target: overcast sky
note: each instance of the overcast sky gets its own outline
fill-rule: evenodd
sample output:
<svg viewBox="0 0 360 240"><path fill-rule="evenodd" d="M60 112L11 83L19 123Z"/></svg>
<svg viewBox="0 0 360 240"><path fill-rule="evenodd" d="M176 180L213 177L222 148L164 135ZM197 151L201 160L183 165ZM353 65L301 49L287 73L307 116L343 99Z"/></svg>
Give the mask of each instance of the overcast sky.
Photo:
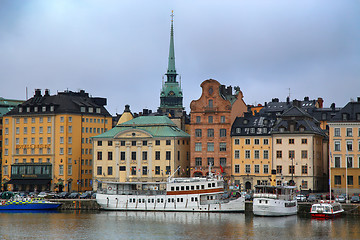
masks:
<svg viewBox="0 0 360 240"><path fill-rule="evenodd" d="M0 0L0 61L1 97L13 99L26 99L26 87L31 98L35 88L50 89L51 94L68 89L74 91L82 89L94 96L108 98L107 108L111 114L122 113L126 104L130 104L132 112L138 112L145 108L155 110L159 107L162 78L167 70L170 30L170 13L174 9L175 53L177 72L181 75L185 109L190 112L189 103L201 96L201 82L209 78L216 79L223 85L240 86L247 104L262 104L276 98L285 101L290 92L291 99L302 99L308 95L312 100L322 96L326 108L333 102L338 106L344 106L351 98L356 99L360 94L360 1L334 0L319 1L315 0L281 1L268 0L218 1L207 0L151 1L121 0Z"/></svg>

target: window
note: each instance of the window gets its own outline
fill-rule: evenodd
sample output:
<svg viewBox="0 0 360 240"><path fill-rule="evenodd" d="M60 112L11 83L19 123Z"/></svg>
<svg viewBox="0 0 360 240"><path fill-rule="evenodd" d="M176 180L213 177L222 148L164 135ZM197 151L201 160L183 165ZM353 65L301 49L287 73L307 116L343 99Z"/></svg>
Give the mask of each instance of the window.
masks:
<svg viewBox="0 0 360 240"><path fill-rule="evenodd" d="M240 140L239 139L235 139L234 142L235 145L239 145L240 144Z"/></svg>
<svg viewBox="0 0 360 240"><path fill-rule="evenodd" d="M250 150L245 150L245 157L246 159L250 159L251 155Z"/></svg>
<svg viewBox="0 0 360 240"><path fill-rule="evenodd" d="M72 137L68 137L68 143L72 143Z"/></svg>
<svg viewBox="0 0 360 240"><path fill-rule="evenodd" d="M226 137L226 129L220 129L220 137Z"/></svg>
<svg viewBox="0 0 360 240"><path fill-rule="evenodd" d="M301 139L301 143L303 144L307 144L307 139Z"/></svg>
<svg viewBox="0 0 360 240"><path fill-rule="evenodd" d="M195 137L202 137L202 130L200 129L195 129Z"/></svg>
<svg viewBox="0 0 360 240"><path fill-rule="evenodd" d="M64 137L60 137L60 144L63 144L64 142Z"/></svg>
<svg viewBox="0 0 360 240"><path fill-rule="evenodd" d="M155 151L155 160L160 160L160 151Z"/></svg>
<svg viewBox="0 0 360 240"><path fill-rule="evenodd" d="M265 159L269 159L269 154L268 150L264 150L263 153L263 158Z"/></svg>
<svg viewBox="0 0 360 240"><path fill-rule="evenodd" d="M142 169L142 173L143 175L147 175L148 171L148 170L147 166L143 166Z"/></svg>
<svg viewBox="0 0 360 240"><path fill-rule="evenodd" d="M202 158L198 157L196 158L195 159L195 166L202 166Z"/></svg>
<svg viewBox="0 0 360 240"><path fill-rule="evenodd" d="M64 166L63 165L59 165L59 175L64 175Z"/></svg>
<svg viewBox="0 0 360 240"><path fill-rule="evenodd" d="M195 145L195 151L202 151L202 143L200 142L196 142Z"/></svg>
<svg viewBox="0 0 360 240"><path fill-rule="evenodd" d="M171 145L171 140L166 140L166 145Z"/></svg>
<svg viewBox="0 0 360 240"><path fill-rule="evenodd" d="M109 151L111 152L108 152L108 160L113 160L113 152Z"/></svg>
<svg viewBox="0 0 360 240"><path fill-rule="evenodd" d="M155 166L155 175L160 175L160 166Z"/></svg>
<svg viewBox="0 0 360 240"><path fill-rule="evenodd" d="M220 142L220 151L226 151L226 142Z"/></svg>
<svg viewBox="0 0 360 240"><path fill-rule="evenodd" d="M68 132L71 133L72 133L72 126L68 126Z"/></svg>
<svg viewBox="0 0 360 240"><path fill-rule="evenodd" d="M303 165L302 168L302 174L308 174L308 166L307 165Z"/></svg>
<svg viewBox="0 0 360 240"><path fill-rule="evenodd" d="M201 121L201 117L200 116L196 116L196 123L200 123Z"/></svg>
<svg viewBox="0 0 360 240"><path fill-rule="evenodd" d="M301 185L303 189L307 189L308 187L308 181L302 181L302 185Z"/></svg>
<svg viewBox="0 0 360 240"><path fill-rule="evenodd" d="M26 118L24 118L24 124L27 124L28 123L28 119Z"/></svg>
<svg viewBox="0 0 360 240"><path fill-rule="evenodd" d="M160 145L160 140L156 140L155 143L155 145Z"/></svg>
<svg viewBox="0 0 360 240"><path fill-rule="evenodd" d="M226 165L226 158L220 158L220 165L223 167L227 166Z"/></svg>
<svg viewBox="0 0 360 240"><path fill-rule="evenodd" d="M269 140L267 139L263 139L263 143L264 145L268 145L269 144Z"/></svg>
<svg viewBox="0 0 360 240"><path fill-rule="evenodd" d="M63 155L64 153L64 149L62 148L60 148L60 154ZM25 149L24 148L24 150L25 150Z"/></svg>
<svg viewBox="0 0 360 240"><path fill-rule="evenodd" d="M254 157L255 159L259 159L260 158L260 154L259 150L254 150Z"/></svg>
<svg viewBox="0 0 360 240"><path fill-rule="evenodd" d="M246 164L245 167L245 173L250 173L251 171L251 166L248 164Z"/></svg>
<svg viewBox="0 0 360 240"><path fill-rule="evenodd" d="M136 159L136 153L137 152L133 151L131 153L131 160L135 161Z"/></svg>
<svg viewBox="0 0 360 240"><path fill-rule="evenodd" d="M143 141L142 145L143 143L143 146L147 146L147 141Z"/></svg>
<svg viewBox="0 0 360 240"><path fill-rule="evenodd" d="M294 159L295 155L295 151L293 150L289 150L289 159Z"/></svg>
<svg viewBox="0 0 360 240"><path fill-rule="evenodd" d="M353 168L353 157L351 156L346 157L347 159L347 168Z"/></svg>
<svg viewBox="0 0 360 240"><path fill-rule="evenodd" d="M171 160L171 151L166 151L166 160Z"/></svg>
<svg viewBox="0 0 360 240"><path fill-rule="evenodd" d="M207 165L210 166L214 166L214 158L212 157L208 157L207 160Z"/></svg>
<svg viewBox="0 0 360 240"><path fill-rule="evenodd" d="M136 141L132 141L131 144L132 146L136 146Z"/></svg>
<svg viewBox="0 0 360 240"><path fill-rule="evenodd" d="M352 141L348 141L346 142L347 146L347 151L353 151Z"/></svg>
<svg viewBox="0 0 360 240"><path fill-rule="evenodd" d="M269 165L263 165L263 172L264 174L268 174L269 172Z"/></svg>
<svg viewBox="0 0 360 240"><path fill-rule="evenodd" d="M246 145L250 145L250 139L245 139L245 143Z"/></svg>
<svg viewBox="0 0 360 240"><path fill-rule="evenodd" d="M97 169L97 175L102 175L102 166L98 166Z"/></svg>
<svg viewBox="0 0 360 240"><path fill-rule="evenodd" d="M209 151L213 152L214 150L214 143L212 142L208 142L207 145L207 151Z"/></svg>
<svg viewBox="0 0 360 240"><path fill-rule="evenodd" d="M341 164L341 158L339 156L335 156L334 158L335 160L335 168L340 168Z"/></svg>
<svg viewBox="0 0 360 240"><path fill-rule="evenodd" d="M279 174L283 173L282 172L282 166L281 165L277 165L276 169L276 173Z"/></svg>
<svg viewBox="0 0 360 240"><path fill-rule="evenodd" d="M108 173L106 174L110 175L113 175L113 167L112 166L108 166Z"/></svg>
<svg viewBox="0 0 360 240"><path fill-rule="evenodd" d="M334 151L341 151L341 148L340 141L334 141Z"/></svg>
<svg viewBox="0 0 360 240"><path fill-rule="evenodd" d="M49 125L47 128L47 133L51 133L51 127Z"/></svg>
<svg viewBox="0 0 360 240"><path fill-rule="evenodd" d="M47 137L47 144L51 144L51 137Z"/></svg>
<svg viewBox="0 0 360 240"><path fill-rule="evenodd" d="M142 154L142 160L146 161L147 160L148 152L147 151L143 151Z"/></svg>
<svg viewBox="0 0 360 240"><path fill-rule="evenodd" d="M24 127L24 134L27 134L27 127Z"/></svg>
<svg viewBox="0 0 360 240"><path fill-rule="evenodd" d="M220 122L223 123L227 122L226 121L226 120L225 116L221 116L220 118Z"/></svg>
<svg viewBox="0 0 360 240"><path fill-rule="evenodd" d="M282 139L276 139L276 144L282 144Z"/></svg>
<svg viewBox="0 0 360 240"><path fill-rule="evenodd" d="M289 144L294 144L294 139L289 139Z"/></svg>
<svg viewBox="0 0 360 240"><path fill-rule="evenodd" d="M208 102L209 108L212 108L213 106L213 100L210 99Z"/></svg>
<svg viewBox="0 0 360 240"><path fill-rule="evenodd" d="M258 139L254 139L254 143L255 145L259 145L260 140Z"/></svg>
<svg viewBox="0 0 360 240"><path fill-rule="evenodd" d="M207 129L207 137L214 137L214 129Z"/></svg>
<svg viewBox="0 0 360 240"><path fill-rule="evenodd" d="M307 152L308 154L307 150L302 150L301 153L301 158L306 159L308 155Z"/></svg>
<svg viewBox="0 0 360 240"><path fill-rule="evenodd" d="M62 117L64 116L60 117L60 122L64 122L64 117Z"/></svg>
<svg viewBox="0 0 360 240"><path fill-rule="evenodd" d="M213 123L213 116L208 116L208 123Z"/></svg>
<svg viewBox="0 0 360 240"><path fill-rule="evenodd" d="M256 164L255 166L254 164L254 172L256 173L260 173L260 166Z"/></svg>
<svg viewBox="0 0 360 240"><path fill-rule="evenodd" d="M347 180L349 181L347 181L348 185L353 185L353 176L347 176Z"/></svg>
<svg viewBox="0 0 360 240"><path fill-rule="evenodd" d="M276 158L282 158L282 151L281 150L277 150L276 153Z"/></svg>
<svg viewBox="0 0 360 240"><path fill-rule="evenodd" d="M98 152L97 153L97 160L102 160L102 152L100 151Z"/></svg>
<svg viewBox="0 0 360 240"><path fill-rule="evenodd" d="M72 117L69 117L68 120L70 122L72 122Z"/></svg>
<svg viewBox="0 0 360 240"><path fill-rule="evenodd" d="M234 172L236 173L240 173L240 165L239 164L235 164L235 168Z"/></svg>
<svg viewBox="0 0 360 240"><path fill-rule="evenodd" d="M120 153L120 160L125 160L125 153L126 152L122 151Z"/></svg>
<svg viewBox="0 0 360 240"><path fill-rule="evenodd" d="M334 184L337 185L341 185L341 176L339 175L335 175L334 178Z"/></svg>
<svg viewBox="0 0 360 240"><path fill-rule="evenodd" d="M241 158L240 157L240 150L235 150L234 154L234 158L237 159Z"/></svg>
<svg viewBox="0 0 360 240"><path fill-rule="evenodd" d="M352 137L353 136L352 132L352 128L347 128L346 131L346 136L348 137Z"/></svg>
<svg viewBox="0 0 360 240"><path fill-rule="evenodd" d="M290 167L289 165L289 174L294 174L295 172L295 166L291 165Z"/></svg>
<svg viewBox="0 0 360 240"><path fill-rule="evenodd" d="M137 167L133 166L131 168L131 175L136 175L136 168Z"/></svg>
<svg viewBox="0 0 360 240"><path fill-rule="evenodd" d="M60 126L60 133L63 133L64 131L64 126Z"/></svg>

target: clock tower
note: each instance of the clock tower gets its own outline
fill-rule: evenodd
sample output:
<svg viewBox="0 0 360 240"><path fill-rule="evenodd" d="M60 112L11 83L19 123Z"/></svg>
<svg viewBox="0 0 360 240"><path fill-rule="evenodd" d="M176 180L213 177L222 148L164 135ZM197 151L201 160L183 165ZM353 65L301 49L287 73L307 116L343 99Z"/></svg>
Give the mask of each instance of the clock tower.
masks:
<svg viewBox="0 0 360 240"><path fill-rule="evenodd" d="M174 39L173 20L174 15L172 10L171 19L170 47L169 52L168 67L166 75L166 81L162 85L160 96L160 105L159 110L165 113L170 113L174 117L182 117L184 108L183 105L183 95L180 83L177 80L177 75L175 67Z"/></svg>

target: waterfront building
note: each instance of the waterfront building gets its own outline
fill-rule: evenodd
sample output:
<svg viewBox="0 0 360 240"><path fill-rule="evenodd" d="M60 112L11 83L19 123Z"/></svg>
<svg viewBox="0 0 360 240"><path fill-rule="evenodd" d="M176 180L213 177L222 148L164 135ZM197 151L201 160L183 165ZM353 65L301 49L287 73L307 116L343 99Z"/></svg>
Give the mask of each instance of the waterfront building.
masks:
<svg viewBox="0 0 360 240"><path fill-rule="evenodd" d="M250 107L249 111L245 113L243 117L237 117L233 124L231 129L232 155L232 184L239 187L239 189L246 190L248 191L253 189L254 185L258 185L262 184L265 185L270 184L269 177L271 173L272 165L272 138L271 133L272 129L276 123L276 114L264 114L262 115L256 112L254 113L252 108Z"/></svg>
<svg viewBox="0 0 360 240"><path fill-rule="evenodd" d="M278 184L285 182L294 183L299 187L299 190L311 190L318 191L327 189L327 170L328 142L326 134L320 127L320 123L303 109L295 105L287 110L285 110L281 116L281 120L275 125L272 131L272 145L273 147L272 166L276 171Z"/></svg>
<svg viewBox="0 0 360 240"><path fill-rule="evenodd" d="M2 156L2 152L3 134L3 116L14 108L19 104L20 104L24 101L23 100L5 99L1 97L0 98L0 179L2 179ZM6 189L1 189L4 191L6 191ZM3 187L3 185L0 186Z"/></svg>
<svg viewBox="0 0 360 240"><path fill-rule="evenodd" d="M45 94L41 95L41 90L36 89L34 96L16 107L4 116L4 132L3 175L2 182L6 182L6 188L16 191L53 190L62 191L81 191L92 190L92 146L90 137L106 131L111 128L111 116L105 108L106 98L91 97L83 90L76 92L69 91L59 92L55 95L50 95L49 90L45 90Z"/></svg>
<svg viewBox="0 0 360 240"><path fill-rule="evenodd" d="M175 64L174 38L173 17L173 12L171 15L171 23L170 42L168 63L168 67L166 75L166 81L162 85L160 96L160 103L159 112L165 113L169 113L173 117L182 118L184 109L183 104L183 92L181 88L181 84L177 80L178 75L176 71Z"/></svg>
<svg viewBox="0 0 360 240"><path fill-rule="evenodd" d="M179 128L167 116L140 116L127 121L124 118L128 119L132 117L128 106L126 106L124 113L119 120L118 125L105 133L93 137L94 161L94 179L98 182L94 186L94 190L101 186L101 181L130 182L149 182L164 181L180 167L174 176L189 177L189 144L190 136Z"/></svg>
<svg viewBox="0 0 360 240"><path fill-rule="evenodd" d="M332 120L328 122L329 128L329 142L331 157L331 187L335 194L345 193L347 192L351 195L355 193L359 193L360 181L360 97L358 97L356 101L349 102L346 106L341 109Z"/></svg>
<svg viewBox="0 0 360 240"><path fill-rule="evenodd" d="M197 100L193 100L190 105L191 113L190 111L191 120L190 128L191 142L190 146L191 156L190 164L191 176L204 176L208 174L208 166L211 165L215 171L222 172L225 180L230 181L232 165L231 158L232 154L231 147L231 137L230 135L231 127L236 117L243 115L247 108L243 99L243 95L239 87L235 87L235 92L233 95L232 86L226 87L215 80L210 79L205 81L200 85L202 88L202 96Z"/></svg>

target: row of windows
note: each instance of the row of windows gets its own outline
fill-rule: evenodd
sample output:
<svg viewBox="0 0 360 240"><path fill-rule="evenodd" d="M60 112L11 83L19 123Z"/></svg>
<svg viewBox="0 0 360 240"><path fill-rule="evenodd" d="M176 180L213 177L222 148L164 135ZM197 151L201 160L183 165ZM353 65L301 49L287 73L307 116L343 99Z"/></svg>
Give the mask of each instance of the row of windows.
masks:
<svg viewBox="0 0 360 240"><path fill-rule="evenodd" d="M219 150L220 152L225 151L226 151L227 147L227 146L226 142L220 142L219 145ZM200 152L204 150L202 148L202 143L200 142L196 142L195 145L195 151L196 151ZM207 145L207 151L213 152L214 150L214 142L208 142Z"/></svg>
<svg viewBox="0 0 360 240"><path fill-rule="evenodd" d="M341 137L341 128L334 128L334 137ZM346 137L353 137L353 128L346 128ZM358 136L360 136L360 128L358 128Z"/></svg>
<svg viewBox="0 0 360 240"><path fill-rule="evenodd" d="M196 157L195 160L195 166L199 167L203 165L203 162L201 157ZM209 157L205 159L207 160L207 166L212 166L216 165L214 163L214 159L213 157ZM219 159L220 165L225 167L226 165L226 158L221 158Z"/></svg>
<svg viewBox="0 0 360 240"><path fill-rule="evenodd" d="M301 158L303 159L307 159L308 157L308 151L306 150L301 150ZM295 150L289 150L288 153L288 158L290 159L294 159L295 157ZM282 158L283 156L282 152L281 150L277 150L276 153L276 158Z"/></svg>
<svg viewBox="0 0 360 240"><path fill-rule="evenodd" d="M132 151L130 154L130 160L135 161L137 160L137 153L136 151ZM146 151L142 151L142 160L146 161L147 159L148 161L148 152ZM126 159L126 153L125 151L121 151L120 154L120 160L125 161ZM155 160L161 160L161 152L159 151L155 151ZM165 160L171 160L171 151L166 151L165 154ZM98 151L97 154L97 160L103 160L103 153L102 151ZM107 154L107 160L113 160L113 153L112 151L108 151ZM178 151L177 154L177 159L180 160L180 151Z"/></svg>
<svg viewBox="0 0 360 240"><path fill-rule="evenodd" d="M353 156L346 156L346 164L345 162L347 168L351 168L355 167L355 165L354 161ZM339 156L334 156L334 164L335 168L340 168L342 167L341 162L341 157ZM358 156L358 168L360 168L360 156Z"/></svg>
<svg viewBox="0 0 360 240"><path fill-rule="evenodd" d="M342 178L346 178L344 177L346 176L336 175L334 177L334 184L337 185L341 185L342 183ZM354 176L348 175L347 177L347 184L350 185L354 185ZM360 176L358 176L358 185L360 185ZM344 179L344 183L345 181L346 179Z"/></svg>
<svg viewBox="0 0 360 240"><path fill-rule="evenodd" d="M141 171L142 175L148 175L148 174L150 171L147 166L142 166L142 169L138 169L134 166L130 167L130 174L134 176L136 176L138 172L140 173ZM160 173L164 170L161 170L160 166L155 166L155 169L153 170L155 173L155 175L160 175ZM113 175L113 168L112 166L108 166L107 169L107 175ZM97 175L102 175L103 173L103 171L102 166L97 166ZM166 174L171 174L171 166L166 166L165 173ZM119 171L126 171L126 166L120 166L119 169ZM178 175L180 174L178 171Z"/></svg>
<svg viewBox="0 0 360 240"><path fill-rule="evenodd" d="M244 132L247 134L268 134L268 128L264 127L260 127L258 128L244 128ZM235 131L238 134L242 133L241 132L241 128L236 128Z"/></svg>
<svg viewBox="0 0 360 240"><path fill-rule="evenodd" d="M146 140L140 141L132 140L134 141L129 141L131 142L131 146L136 146L142 144L142 146L146 146L148 145L148 141ZM171 145L171 140L155 140L155 145L160 147L161 143L165 142L165 145ZM107 142L107 146L112 146L113 144L113 142L111 141L97 141L97 146L103 146L103 142ZM189 144L189 142L184 140L178 140L178 144L179 146L182 142L183 145L188 144ZM126 145L126 141L122 141L124 140L120 141L120 146L124 146Z"/></svg>
<svg viewBox="0 0 360 240"><path fill-rule="evenodd" d="M308 166L306 165L302 165L301 168L301 174L308 174ZM278 165L276 168L276 172L277 174L281 174L283 173L282 169L283 167L282 165ZM293 165L290 165L289 168L289 172L287 173L292 174L296 173L295 172L295 167L297 166Z"/></svg>
<svg viewBox="0 0 360 240"><path fill-rule="evenodd" d="M44 144L43 137L39 137L38 140L38 144ZM22 144L25 145L29 144L28 143L28 138L23 138ZM36 144L36 137L35 139L34 137L30 139L30 144ZM20 145L20 138L15 138L15 143L16 145ZM6 138L4 140L4 144L6 147L9 143L9 140L10 139ZM47 144L51 144L51 137L47 137ZM60 137L60 143L64 143L64 137ZM72 137L68 137L68 143L72 143Z"/></svg>
<svg viewBox="0 0 360 240"><path fill-rule="evenodd" d="M93 134L97 133L99 134L107 131L107 128L103 129L105 128L96 128L86 127L82 127L82 133L95 133Z"/></svg>
<svg viewBox="0 0 360 240"><path fill-rule="evenodd" d="M250 145L251 143L251 139L245 139L245 145ZM260 143L260 139L254 139L254 145L259 145ZM263 145L268 145L269 143L269 139L263 139ZM240 143L240 139L234 139L234 143L235 145L239 145Z"/></svg>
<svg viewBox="0 0 360 240"><path fill-rule="evenodd" d="M15 122L16 124L20 124L20 118L15 118ZM28 123L28 118L21 118L23 119L23 123L26 124ZM39 117L39 123L43 123L44 119L44 117ZM34 117L31 118L31 123L36 123L36 118ZM51 123L51 117L47 117L47 122L50 123ZM9 124L9 120L7 117L5 120L5 124ZM69 123L70 121L71 120L73 119L69 119Z"/></svg>
<svg viewBox="0 0 360 240"><path fill-rule="evenodd" d="M211 137L210 138L214 137L214 129L207 129L207 137ZM195 129L195 137L202 137L202 129ZM219 136L222 137L226 137L226 129L220 129L219 132Z"/></svg>
<svg viewBox="0 0 360 240"><path fill-rule="evenodd" d="M353 142L352 140L348 140L347 142L346 140L346 150L349 151L354 151L353 146ZM341 141L334 141L334 151L341 151ZM358 151L360 151L360 139L358 142Z"/></svg>
<svg viewBox="0 0 360 240"><path fill-rule="evenodd" d="M15 150L15 154L17 155L24 154L22 155L32 154L30 155L37 154L51 154L51 149L49 148L40 148L39 147L37 152L35 148L23 148L21 152L19 148L16 148ZM8 149L4 149L4 155L7 156L9 155L9 153ZM44 149L45 149L47 150L45 151Z"/></svg>
<svg viewBox="0 0 360 240"><path fill-rule="evenodd" d="M184 202L184 198L167 198L167 202L169 203L180 202ZM145 203L146 201L146 199L140 199L130 198L129 201L129 203L137 203L135 202L141 203ZM156 199L157 203L164 203L164 198L158 198ZM193 202L199 201L198 200L198 198L196 197L191 197L190 201ZM148 198L148 203L155 203L155 199L153 198Z"/></svg>
<svg viewBox="0 0 360 240"><path fill-rule="evenodd" d="M208 116L207 121L209 123L214 123L214 116ZM226 117L224 116L220 116L220 123L225 123L226 121ZM196 123L201 123L201 116L196 116Z"/></svg>
<svg viewBox="0 0 360 240"><path fill-rule="evenodd" d="M288 144L295 144L295 139L288 139ZM301 139L301 144L307 144L307 140L308 139L305 138ZM282 139L276 139L276 144L282 144Z"/></svg>
<svg viewBox="0 0 360 240"><path fill-rule="evenodd" d="M97 118L99 119L93 118L95 119L89 118L82 118L82 122L98 123L104 123L104 119L101 119ZM107 118L106 120L105 118L105 124L109 123L108 122ZM70 123L70 120L69 121Z"/></svg>
<svg viewBox="0 0 360 240"><path fill-rule="evenodd" d="M260 150L254 150L254 159L260 159ZM261 159L269 159L269 151L267 150L263 150L263 158ZM251 157L251 150L245 150L245 159L250 159ZM234 158L236 159L240 159L240 150L235 150L234 153Z"/></svg>
<svg viewBox="0 0 360 240"><path fill-rule="evenodd" d="M247 164L245 164L245 166L244 173L249 174L253 172L251 172L251 166L253 165ZM252 167L254 167L254 171L253 173L257 174L259 174L260 172L260 165L257 164ZM269 172L269 165L263 165L263 171L262 173L264 174L268 174ZM235 164L234 167L234 173L240 173L240 164Z"/></svg>
<svg viewBox="0 0 360 240"><path fill-rule="evenodd" d="M177 187L173 186L171 187L171 191L175 191L196 190L194 189L198 190L203 189L201 190L205 189L205 185L193 185L189 186L175 186ZM208 188L213 188L215 187L215 183L208 183Z"/></svg>

